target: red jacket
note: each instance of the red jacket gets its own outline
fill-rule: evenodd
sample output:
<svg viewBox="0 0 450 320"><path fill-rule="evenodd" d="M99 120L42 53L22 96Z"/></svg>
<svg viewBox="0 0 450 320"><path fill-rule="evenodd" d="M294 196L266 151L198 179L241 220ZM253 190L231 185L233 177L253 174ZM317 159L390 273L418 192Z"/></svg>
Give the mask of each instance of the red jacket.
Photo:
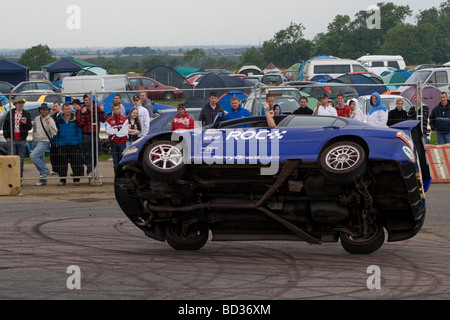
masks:
<svg viewBox="0 0 450 320"><path fill-rule="evenodd" d="M187 129L194 129L194 121L192 117L190 117L187 111L183 117L181 117L177 114L172 123L172 127L171 129L172 131L176 130Z"/></svg>
<svg viewBox="0 0 450 320"><path fill-rule="evenodd" d="M107 131L109 141L116 142L114 143L125 144L128 139L128 118L120 114L116 116L115 115L111 116L106 122L106 133Z"/></svg>

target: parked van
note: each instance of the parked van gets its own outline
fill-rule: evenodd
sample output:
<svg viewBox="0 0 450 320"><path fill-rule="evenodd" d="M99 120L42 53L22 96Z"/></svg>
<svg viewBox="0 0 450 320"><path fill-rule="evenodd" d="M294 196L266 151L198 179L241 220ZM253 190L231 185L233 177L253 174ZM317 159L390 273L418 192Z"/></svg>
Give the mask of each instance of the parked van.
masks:
<svg viewBox="0 0 450 320"><path fill-rule="evenodd" d="M341 59L338 58L334 59L316 59L310 60L306 62L304 67L302 81L308 81L316 75L321 74L327 74L334 78L338 77L345 74L349 72L367 72L367 69L359 62L355 60L347 59Z"/></svg>
<svg viewBox="0 0 450 320"><path fill-rule="evenodd" d="M127 91L132 89L130 84L129 79L126 75L88 75L84 76L80 76L66 77L62 80L62 93L78 94L90 92L104 92L123 91Z"/></svg>
<svg viewBox="0 0 450 320"><path fill-rule="evenodd" d="M380 75L382 73L385 71L390 71L402 69L406 69L406 65L404 60L401 55L366 55L358 58L357 60L370 71Z"/></svg>
<svg viewBox="0 0 450 320"><path fill-rule="evenodd" d="M414 84L418 83L429 84L434 86L441 91L446 92L450 96L450 86L449 82L450 76L450 67L439 67L437 68L430 68L420 69L416 71L405 81L406 85L398 87L398 91L402 92L411 86L406 84Z"/></svg>

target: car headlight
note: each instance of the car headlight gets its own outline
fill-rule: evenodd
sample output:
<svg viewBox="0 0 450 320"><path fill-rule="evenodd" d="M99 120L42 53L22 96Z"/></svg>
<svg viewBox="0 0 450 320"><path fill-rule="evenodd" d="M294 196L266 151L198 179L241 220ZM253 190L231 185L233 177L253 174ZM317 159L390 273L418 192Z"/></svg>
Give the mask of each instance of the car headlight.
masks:
<svg viewBox="0 0 450 320"><path fill-rule="evenodd" d="M410 136L404 132L402 131L400 131L396 133L396 138L398 138L404 141L411 150L414 150L414 145L412 140Z"/></svg>

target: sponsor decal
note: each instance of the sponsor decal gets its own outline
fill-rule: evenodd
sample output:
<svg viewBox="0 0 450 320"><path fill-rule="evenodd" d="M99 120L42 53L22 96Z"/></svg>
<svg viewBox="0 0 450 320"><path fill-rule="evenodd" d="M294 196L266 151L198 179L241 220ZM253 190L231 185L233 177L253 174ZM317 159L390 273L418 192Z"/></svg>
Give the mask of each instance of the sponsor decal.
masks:
<svg viewBox="0 0 450 320"><path fill-rule="evenodd" d="M412 151L409 147L405 146L402 147L404 148L402 148L407 157L413 162L415 162L415 157Z"/></svg>

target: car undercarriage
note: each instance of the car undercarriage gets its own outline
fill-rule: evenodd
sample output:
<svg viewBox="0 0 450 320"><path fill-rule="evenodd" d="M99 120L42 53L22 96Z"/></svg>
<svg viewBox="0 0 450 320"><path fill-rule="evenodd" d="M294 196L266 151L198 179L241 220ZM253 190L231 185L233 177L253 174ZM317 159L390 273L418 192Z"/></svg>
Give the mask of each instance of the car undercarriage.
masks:
<svg viewBox="0 0 450 320"><path fill-rule="evenodd" d="M213 241L278 240L305 241L311 244L340 241L345 250L351 253L371 253L380 248L385 240L384 229L388 234L388 241L397 241L407 239L415 235L423 224L425 213L420 182L413 163L403 164L392 161L370 161L365 174L350 182L343 180L330 181L318 163L305 163L300 160L289 160L281 164L277 175L260 175L261 165L187 165L183 177L171 182L149 177L142 163L120 166L116 174L115 189L116 197L121 208L134 224L143 230L147 236L160 241L166 241L174 248L180 250L196 250L205 245L211 232Z"/></svg>

